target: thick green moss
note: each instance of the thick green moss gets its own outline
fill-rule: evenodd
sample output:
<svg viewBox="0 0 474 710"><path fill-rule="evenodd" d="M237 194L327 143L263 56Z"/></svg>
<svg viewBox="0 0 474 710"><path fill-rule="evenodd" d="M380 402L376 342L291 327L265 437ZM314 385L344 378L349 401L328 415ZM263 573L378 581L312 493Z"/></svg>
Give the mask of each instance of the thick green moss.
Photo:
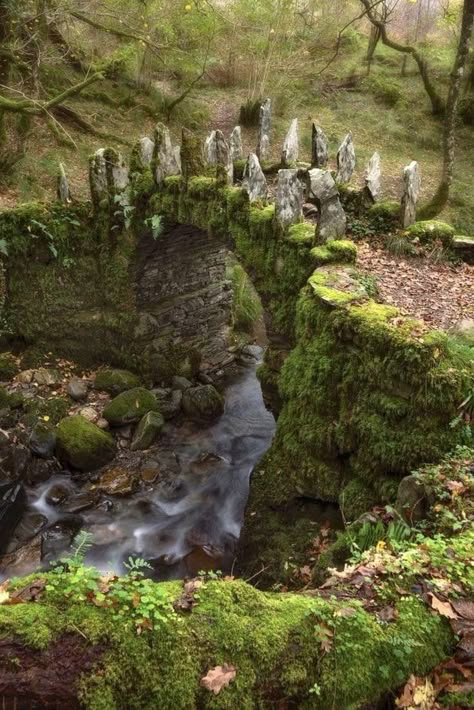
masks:
<svg viewBox="0 0 474 710"><path fill-rule="evenodd" d="M420 244L425 245L433 243L439 239L447 249L452 245L453 238L455 233L455 229L451 225L435 220L417 222L406 229L407 235L410 240L417 240Z"/></svg>
<svg viewBox="0 0 474 710"><path fill-rule="evenodd" d="M117 395L123 392L140 386L140 379L134 374L125 370L111 369L101 369L96 375L94 385L95 389L105 391L112 395Z"/></svg>
<svg viewBox="0 0 474 710"><path fill-rule="evenodd" d="M103 416L108 422L114 426L122 426L131 423L137 422L146 414L151 411L159 411L158 403L155 397L150 391L140 387L136 387L123 392L116 397L107 405L103 411Z"/></svg>
<svg viewBox="0 0 474 710"><path fill-rule="evenodd" d="M298 244L304 246L312 246L315 240L315 226L312 224L302 222L302 223L293 225L288 229L288 233L285 238L290 243Z"/></svg>
<svg viewBox="0 0 474 710"><path fill-rule="evenodd" d="M79 470L87 472L99 468L112 460L115 456L116 448L113 437L78 414L61 420L56 429L56 447L58 457Z"/></svg>
<svg viewBox="0 0 474 710"><path fill-rule="evenodd" d="M383 202L378 202L370 207L368 213L369 217L375 220L391 223L399 222L400 212L400 203L393 201L385 201Z"/></svg>

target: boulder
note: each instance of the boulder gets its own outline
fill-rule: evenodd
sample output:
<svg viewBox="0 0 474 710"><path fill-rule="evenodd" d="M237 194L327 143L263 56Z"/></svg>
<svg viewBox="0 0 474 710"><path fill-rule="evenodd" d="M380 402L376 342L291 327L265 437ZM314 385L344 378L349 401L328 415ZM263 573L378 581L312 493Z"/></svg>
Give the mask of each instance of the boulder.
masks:
<svg viewBox="0 0 474 710"><path fill-rule="evenodd" d="M150 391L140 387L137 387L120 394L111 401L105 408L103 412L103 418L107 420L112 426L125 426L129 424L138 422L146 414L151 411L158 411L159 409L157 401L155 397Z"/></svg>
<svg viewBox="0 0 474 710"><path fill-rule="evenodd" d="M46 501L48 505L55 506L65 501L68 496L69 491L65 486L58 484L51 486L46 496Z"/></svg>
<svg viewBox="0 0 474 710"><path fill-rule="evenodd" d="M83 400L87 398L88 391L88 387L87 382L81 379L77 378L72 378L68 383L66 389L68 395L74 400L79 401Z"/></svg>
<svg viewBox="0 0 474 710"><path fill-rule="evenodd" d="M33 429L30 435L29 442L30 449L35 455L46 459L52 457L54 453L56 442L56 435L53 427L40 421Z"/></svg>
<svg viewBox="0 0 474 710"><path fill-rule="evenodd" d="M75 468L85 472L92 471L99 468L108 463L114 458L116 451L116 445L113 437L80 415L74 415L61 420L56 429L56 451L59 458Z"/></svg>
<svg viewBox="0 0 474 710"><path fill-rule="evenodd" d="M150 411L140 421L135 432L130 448L133 451L149 449L148 448L152 445L164 426L164 419L161 413Z"/></svg>
<svg viewBox="0 0 474 710"><path fill-rule="evenodd" d="M224 399L213 385L203 385L187 389L183 394L183 408L185 413L193 420L199 422L209 422L215 420L224 413Z"/></svg>
<svg viewBox="0 0 474 710"><path fill-rule="evenodd" d="M40 368L34 372L34 376L33 378L36 383L41 386L54 386L60 384L62 379L61 373L55 369Z"/></svg>
<svg viewBox="0 0 474 710"><path fill-rule="evenodd" d="M28 369L29 370L24 370L18 373L16 377L16 379L19 383L24 384L30 384L33 380L34 374L34 370Z"/></svg>
<svg viewBox="0 0 474 710"><path fill-rule="evenodd" d="M127 390L140 386L140 380L136 375L126 370L114 369L103 369L98 372L95 379L94 386L96 390L104 391L114 396L115 396Z"/></svg>
<svg viewBox="0 0 474 710"><path fill-rule="evenodd" d="M161 401L160 404L160 411L165 420L171 419L178 415L182 408L183 392L182 390L173 390L169 398Z"/></svg>
<svg viewBox="0 0 474 710"><path fill-rule="evenodd" d="M94 407L88 406L81 408L79 414L90 422L95 423L100 419L99 414Z"/></svg>

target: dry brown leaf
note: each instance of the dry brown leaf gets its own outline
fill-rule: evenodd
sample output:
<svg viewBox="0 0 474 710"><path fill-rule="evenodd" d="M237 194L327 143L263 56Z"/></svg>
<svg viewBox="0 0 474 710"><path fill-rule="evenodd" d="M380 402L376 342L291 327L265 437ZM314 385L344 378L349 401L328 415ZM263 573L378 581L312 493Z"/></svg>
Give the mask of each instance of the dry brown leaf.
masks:
<svg viewBox="0 0 474 710"><path fill-rule="evenodd" d="M226 664L218 666L208 671L206 675L201 678L200 683L201 686L212 692L216 695L219 694L222 689L228 686L236 678L236 670L234 666Z"/></svg>
<svg viewBox="0 0 474 710"><path fill-rule="evenodd" d="M433 594L429 592L428 596L430 599L430 603L431 607L441 615L447 618L451 619L455 619L459 618L449 601L444 602L437 597Z"/></svg>
<svg viewBox="0 0 474 710"><path fill-rule="evenodd" d="M392 606L386 606L377 613L378 618L382 621L389 622L393 621L397 619L399 614L396 608Z"/></svg>
<svg viewBox="0 0 474 710"><path fill-rule="evenodd" d="M464 599L460 599L452 602L452 606L458 615L463 618L474 622L474 602L470 600Z"/></svg>

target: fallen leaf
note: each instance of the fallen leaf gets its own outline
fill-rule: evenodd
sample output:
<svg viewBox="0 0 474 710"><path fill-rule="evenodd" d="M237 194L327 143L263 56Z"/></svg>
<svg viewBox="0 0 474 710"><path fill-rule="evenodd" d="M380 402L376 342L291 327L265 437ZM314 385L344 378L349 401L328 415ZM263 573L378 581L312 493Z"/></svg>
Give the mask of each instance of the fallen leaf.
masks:
<svg viewBox="0 0 474 710"><path fill-rule="evenodd" d="M458 615L462 617L467 620L474 621L474 601L464 599L460 599L452 602L452 606Z"/></svg>
<svg viewBox="0 0 474 710"><path fill-rule="evenodd" d="M335 615L339 617L350 617L356 614L356 610L352 607L343 607L337 611Z"/></svg>
<svg viewBox="0 0 474 710"><path fill-rule="evenodd" d="M217 666L209 671L200 681L200 685L210 691L217 695L223 688L228 686L236 677L236 668L227 664L221 666Z"/></svg>
<svg viewBox="0 0 474 710"><path fill-rule="evenodd" d="M38 598L39 598L44 590L46 583L46 579L38 579L33 582L25 587L15 592L11 595L12 599L18 602L34 602Z"/></svg>
<svg viewBox="0 0 474 710"><path fill-rule="evenodd" d="M396 608L392 606L386 606L377 613L378 618L382 621L389 622L393 621L397 619L399 614Z"/></svg>
<svg viewBox="0 0 474 710"><path fill-rule="evenodd" d="M450 601L444 602L437 597L433 594L429 592L428 596L430 600L431 607L441 615L451 619L455 619L459 618L458 616L452 607Z"/></svg>

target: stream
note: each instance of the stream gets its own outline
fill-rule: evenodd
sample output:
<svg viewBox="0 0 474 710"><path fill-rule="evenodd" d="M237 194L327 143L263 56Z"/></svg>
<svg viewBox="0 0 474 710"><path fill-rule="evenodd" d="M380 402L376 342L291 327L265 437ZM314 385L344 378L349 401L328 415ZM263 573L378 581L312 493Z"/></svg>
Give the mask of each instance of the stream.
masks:
<svg viewBox="0 0 474 710"><path fill-rule="evenodd" d="M225 411L219 420L204 428L189 421L168 422L156 445L142 456L140 461L141 481L137 491L125 497L102 495L93 506L83 510L72 509L70 501L89 494L92 486L87 478L60 473L41 485L29 490L26 516L31 520L45 521L42 528L42 566L67 554L73 537L79 530L90 531L92 544L85 561L104 571L123 572L123 564L130 556L145 558L153 567L152 576L157 579L173 579L211 569L230 571L242 524L252 470L270 446L275 429L275 419L265 407L256 371L263 351L255 346L255 358L238 367L225 388ZM22 573L32 571L39 566L28 555L20 567ZM58 487L67 493L63 502L52 504L51 499ZM132 470L133 458L127 461L126 465Z"/></svg>

